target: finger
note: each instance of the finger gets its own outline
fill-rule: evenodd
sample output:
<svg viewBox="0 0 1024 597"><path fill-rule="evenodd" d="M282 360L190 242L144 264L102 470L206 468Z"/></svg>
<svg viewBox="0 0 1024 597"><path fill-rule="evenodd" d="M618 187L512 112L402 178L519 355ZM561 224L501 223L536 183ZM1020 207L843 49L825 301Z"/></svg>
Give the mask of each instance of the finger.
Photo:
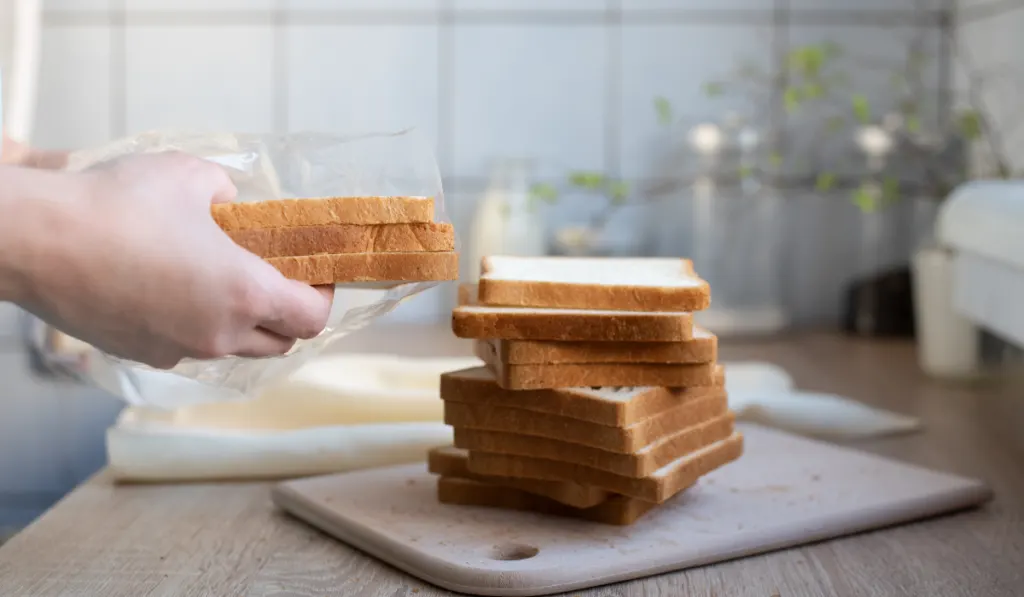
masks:
<svg viewBox="0 0 1024 597"><path fill-rule="evenodd" d="M287 353L295 343L295 339L284 337L269 330L254 328L242 335L239 341L239 347L231 353L235 356L255 358L277 356Z"/></svg>
<svg viewBox="0 0 1024 597"><path fill-rule="evenodd" d="M206 191L209 193L210 203L214 204L221 203L229 203L235 201L238 193L237 188L231 179L225 168L214 162L203 159L196 159L203 172L202 181L207 186Z"/></svg>
<svg viewBox="0 0 1024 597"><path fill-rule="evenodd" d="M274 269L277 280L271 290L272 294L271 313L259 324L264 328L286 337L304 339L316 337L326 327L333 299L333 287L312 287L306 284L285 278Z"/></svg>

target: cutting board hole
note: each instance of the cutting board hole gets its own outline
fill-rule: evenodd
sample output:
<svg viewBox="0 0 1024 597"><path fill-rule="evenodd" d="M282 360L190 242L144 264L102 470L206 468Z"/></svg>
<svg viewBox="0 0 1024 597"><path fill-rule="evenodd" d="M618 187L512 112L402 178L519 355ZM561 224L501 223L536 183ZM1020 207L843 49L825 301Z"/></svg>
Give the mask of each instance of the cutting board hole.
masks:
<svg viewBox="0 0 1024 597"><path fill-rule="evenodd" d="M537 547L528 545L518 544L509 544L503 545L495 546L491 554L492 559L504 561L512 561L523 560L535 557L541 551Z"/></svg>

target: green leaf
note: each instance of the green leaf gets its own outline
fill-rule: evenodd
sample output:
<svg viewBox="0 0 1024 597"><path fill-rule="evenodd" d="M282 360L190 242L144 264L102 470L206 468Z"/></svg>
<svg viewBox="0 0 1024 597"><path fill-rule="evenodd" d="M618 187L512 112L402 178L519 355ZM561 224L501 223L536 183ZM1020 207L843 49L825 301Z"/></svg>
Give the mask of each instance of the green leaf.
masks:
<svg viewBox="0 0 1024 597"><path fill-rule="evenodd" d="M673 112L671 103L667 98L660 96L654 99L654 105L658 122L663 125L670 125L673 119Z"/></svg>
<svg viewBox="0 0 1024 597"><path fill-rule="evenodd" d="M611 205L621 205L625 203L630 193L630 188L628 183L621 181L615 181L608 184L607 191Z"/></svg>
<svg viewBox="0 0 1024 597"><path fill-rule="evenodd" d="M867 98L862 94L855 94L851 99L852 110L855 117L861 124L868 124L871 119L871 109Z"/></svg>
<svg viewBox="0 0 1024 597"><path fill-rule="evenodd" d="M911 114L906 117L905 125L908 132L912 133L916 133L920 132L921 128L921 124L920 119L916 114Z"/></svg>
<svg viewBox="0 0 1024 597"><path fill-rule="evenodd" d="M802 98L800 88L794 87L786 87L783 98L785 109L789 112L793 112L799 107Z"/></svg>
<svg viewBox="0 0 1024 597"><path fill-rule="evenodd" d="M777 151L772 151L769 155L769 163L774 167L778 167L782 165L783 161L783 157L781 153Z"/></svg>
<svg viewBox="0 0 1024 597"><path fill-rule="evenodd" d="M824 88L822 84L818 82L812 82L804 86L803 92L803 96L810 100L822 98L824 94Z"/></svg>
<svg viewBox="0 0 1024 597"><path fill-rule="evenodd" d="M553 203L557 201L558 195L558 191L553 185L546 183L536 183L531 187L530 192L531 198L548 203Z"/></svg>
<svg viewBox="0 0 1024 597"><path fill-rule="evenodd" d="M877 199L876 192L869 184L865 184L853 191L852 199L853 203L859 207L863 213L867 213L874 212L877 208Z"/></svg>
<svg viewBox="0 0 1024 597"><path fill-rule="evenodd" d="M836 180L835 174L830 172L823 172L818 175L815 186L819 192L826 192L834 187Z"/></svg>
<svg viewBox="0 0 1024 597"><path fill-rule="evenodd" d="M958 128L965 139L969 141L974 141L978 139L982 136L981 116L976 110L964 110L958 117Z"/></svg>
<svg viewBox="0 0 1024 597"><path fill-rule="evenodd" d="M720 96L724 93L725 87L723 83L719 82L708 82L703 85L703 91L706 96L711 97L716 97Z"/></svg>
<svg viewBox="0 0 1024 597"><path fill-rule="evenodd" d="M737 168L737 173L738 177L742 180L746 180L752 177L754 172L751 166L744 165Z"/></svg>
<svg viewBox="0 0 1024 597"><path fill-rule="evenodd" d="M898 179L890 176L885 178L883 181L881 195L881 201L884 203L893 203L898 201L900 197L900 183Z"/></svg>
<svg viewBox="0 0 1024 597"><path fill-rule="evenodd" d="M606 184L606 178L603 174L595 172L576 172L570 174L569 179L570 184L586 190L597 190Z"/></svg>

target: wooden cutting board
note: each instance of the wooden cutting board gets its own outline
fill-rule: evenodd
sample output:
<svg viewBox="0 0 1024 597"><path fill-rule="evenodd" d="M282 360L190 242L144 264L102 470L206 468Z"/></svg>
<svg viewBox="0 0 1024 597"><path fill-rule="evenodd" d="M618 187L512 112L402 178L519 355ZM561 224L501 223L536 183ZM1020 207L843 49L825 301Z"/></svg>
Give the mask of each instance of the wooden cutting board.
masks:
<svg viewBox="0 0 1024 597"><path fill-rule="evenodd" d="M656 509L630 527L615 527L524 512L440 504L435 500L436 481L421 464L362 471L285 482L275 487L272 498L279 507L333 536L419 578L451 590L478 595L542 595L601 585L727 560L918 519L981 504L991 497L990 489L978 481L928 470L857 451L750 425L739 426L747 438L744 457L701 480L699 484Z"/></svg>

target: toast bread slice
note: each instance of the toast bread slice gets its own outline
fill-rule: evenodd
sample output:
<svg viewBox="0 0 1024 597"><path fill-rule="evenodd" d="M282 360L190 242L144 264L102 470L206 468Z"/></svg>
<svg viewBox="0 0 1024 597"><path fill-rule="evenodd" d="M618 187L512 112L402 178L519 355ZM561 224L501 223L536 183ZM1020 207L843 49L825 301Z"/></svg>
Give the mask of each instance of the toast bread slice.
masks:
<svg viewBox="0 0 1024 597"><path fill-rule="evenodd" d="M474 346L474 353L494 372L498 386L509 390L548 389L591 386L652 386L675 387L709 386L714 383L715 363L686 363L674 364L652 363L592 363L540 364L508 364L499 359L493 343L477 340Z"/></svg>
<svg viewBox="0 0 1024 597"><path fill-rule="evenodd" d="M452 313L452 330L457 337L475 339L549 340L556 341L633 342L679 342L692 339L694 318L690 312L651 312L606 310L493 307L474 305L457 306Z"/></svg>
<svg viewBox="0 0 1024 597"><path fill-rule="evenodd" d="M723 415L729 410L725 392L694 399L637 422L627 427L612 427L550 414L534 412L516 408L501 407L483 404L468 404L444 401L444 422L457 429L461 428L512 433L548 438L625 454L633 453L656 441L681 430Z"/></svg>
<svg viewBox="0 0 1024 597"><path fill-rule="evenodd" d="M569 388L515 391L502 389L497 384L493 373L485 367L476 367L441 374L440 397L448 402L515 408L608 426L625 427L661 412L695 399L722 392L725 382L724 368L716 364L714 385L710 387L678 388L654 387L637 387Z"/></svg>
<svg viewBox="0 0 1024 597"><path fill-rule="evenodd" d="M730 436L734 430L735 415L731 411L723 415L664 437L631 454L621 454L563 441L519 434L458 428L454 429L454 443L457 448L475 451L545 459L577 464L633 478L645 477L683 455Z"/></svg>
<svg viewBox="0 0 1024 597"><path fill-rule="evenodd" d="M574 508L546 498L526 492L468 479L448 476L443 476L438 479L438 502L452 505L490 507L526 511L585 520L604 524L624 526L630 525L658 505L623 496L613 496L603 503L587 508Z"/></svg>
<svg viewBox="0 0 1024 597"><path fill-rule="evenodd" d="M455 250L454 228L450 223L431 223L372 225L340 224L279 228L239 230L228 232L229 237L243 248L263 258L325 254L401 252L442 252Z"/></svg>
<svg viewBox="0 0 1024 597"><path fill-rule="evenodd" d="M485 483L514 491L519 491L543 497L558 503L578 508L589 508L606 501L611 494L597 488L583 486L572 482L515 478L506 478L475 474L468 470L468 455L466 451L449 446L433 448L428 453L428 471L436 475L466 479Z"/></svg>
<svg viewBox="0 0 1024 597"><path fill-rule="evenodd" d="M349 196L338 197L283 199L254 202L240 202L215 204L211 206L211 214L215 222L225 231L337 224L359 224L364 225L432 222L434 218L434 199L430 197L390 196Z"/></svg>
<svg viewBox="0 0 1024 597"><path fill-rule="evenodd" d="M469 470L475 473L541 479L570 479L579 483L599 487L610 492L660 504L696 482L701 477L740 457L743 451L743 434L735 431L731 436L685 455L642 478L632 478L585 466L544 459L473 451L469 453Z"/></svg>
<svg viewBox="0 0 1024 597"><path fill-rule="evenodd" d="M482 259L477 301L482 305L536 308L591 309L633 311L698 311L708 308L711 299L709 284L694 273L691 260L676 258L610 258L489 256Z"/></svg>
<svg viewBox="0 0 1024 597"><path fill-rule="evenodd" d="M533 364L628 363L653 363L668 364L713 362L717 360L717 337L695 324L691 340L679 342L566 342L492 339L482 341L490 344L492 350L501 362L512 365Z"/></svg>
<svg viewBox="0 0 1024 597"><path fill-rule="evenodd" d="M458 254L454 252L406 252L402 253L357 253L280 257L268 258L267 262L288 278L314 285L360 282L399 282L456 280L458 275Z"/></svg>

